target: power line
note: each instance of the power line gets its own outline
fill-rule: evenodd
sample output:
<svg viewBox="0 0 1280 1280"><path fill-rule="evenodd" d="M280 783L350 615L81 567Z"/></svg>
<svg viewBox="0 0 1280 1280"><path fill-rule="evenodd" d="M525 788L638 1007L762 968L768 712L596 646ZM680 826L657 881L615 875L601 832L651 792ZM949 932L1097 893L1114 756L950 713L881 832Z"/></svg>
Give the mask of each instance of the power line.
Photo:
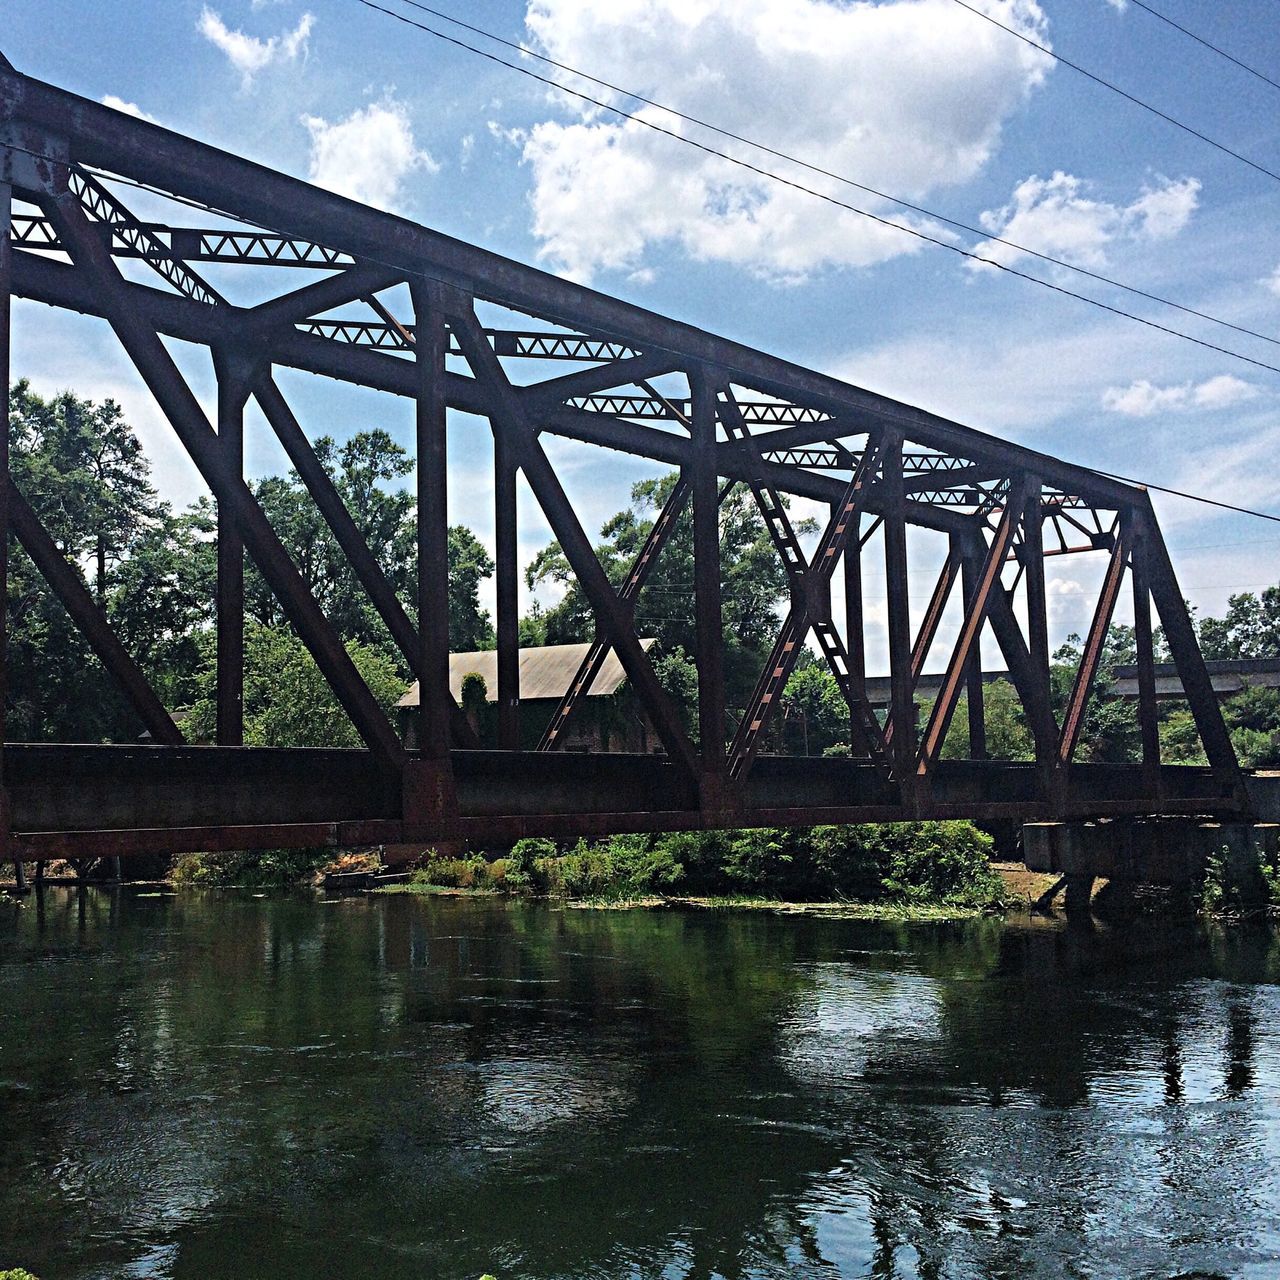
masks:
<svg viewBox="0 0 1280 1280"><path fill-rule="evenodd" d="M1280 515L1260 511L1168 487L1107 472L1097 471L1101 475L1124 483L1142 486L1148 489L1230 511L1274 522L1280 523Z"/></svg>
<svg viewBox="0 0 1280 1280"><path fill-rule="evenodd" d="M1280 182L1280 174L1250 159L1130 93L1111 82L1062 56L1023 33L975 7L966 0L954 0L958 5L1080 74L1154 115L1274 180Z"/></svg>
<svg viewBox="0 0 1280 1280"><path fill-rule="evenodd" d="M746 160L675 132L633 113L514 63L369 0L355 0L360 4L460 48L629 120L643 127L751 172L918 239L1101 310L1273 373L1280 373L1280 367L1197 337L1046 280L894 220L846 202Z"/></svg>
<svg viewBox="0 0 1280 1280"><path fill-rule="evenodd" d="M817 174L925 216L933 220L980 237L983 241L1000 244L1060 268L1066 269L1107 285L1260 340L1280 346L1280 340L1118 280L1075 263L1029 247L893 195L701 118L682 111L545 55L487 29L463 20L416 0L398 0L404 4L623 96Z"/></svg>
<svg viewBox="0 0 1280 1280"><path fill-rule="evenodd" d="M1182 25L1142 0L1130 0L1134 5L1177 30L1186 36L1274 88L1280 90L1280 83Z"/></svg>

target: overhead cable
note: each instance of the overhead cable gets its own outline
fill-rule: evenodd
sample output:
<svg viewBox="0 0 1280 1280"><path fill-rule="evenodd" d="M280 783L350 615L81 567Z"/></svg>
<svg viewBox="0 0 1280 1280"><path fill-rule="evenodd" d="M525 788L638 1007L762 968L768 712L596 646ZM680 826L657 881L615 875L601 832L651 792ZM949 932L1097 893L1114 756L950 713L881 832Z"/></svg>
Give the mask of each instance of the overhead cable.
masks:
<svg viewBox="0 0 1280 1280"><path fill-rule="evenodd" d="M1279 82L1202 37L1142 0L1129 0L1135 6L1174 28L1194 41L1215 53L1250 74L1274 88L1280 90Z"/></svg>
<svg viewBox="0 0 1280 1280"><path fill-rule="evenodd" d="M623 96L817 174L925 216L935 221L978 236L988 243L997 243L1055 266L1245 335L1279 346L1280 339L1245 327L1118 280L1075 263L1029 247L873 187L721 126L682 111L557 60L524 45L417 0L397 0L404 4Z"/></svg>
<svg viewBox="0 0 1280 1280"><path fill-rule="evenodd" d="M519 65L370 0L355 0L359 4L413 27L441 40L631 121L645 128L756 174L923 241L1114 315L1270 372L1280 373L1280 367L1160 323L1046 280L923 231L839 199L776 172L683 135L636 114Z"/></svg>
<svg viewBox="0 0 1280 1280"><path fill-rule="evenodd" d="M1241 154L1102 77L1059 54L1013 27L1004 23L965 0L954 0L954 2L978 17L1003 30L1055 60L1155 116L1274 180L1280 182L1280 174Z"/></svg>

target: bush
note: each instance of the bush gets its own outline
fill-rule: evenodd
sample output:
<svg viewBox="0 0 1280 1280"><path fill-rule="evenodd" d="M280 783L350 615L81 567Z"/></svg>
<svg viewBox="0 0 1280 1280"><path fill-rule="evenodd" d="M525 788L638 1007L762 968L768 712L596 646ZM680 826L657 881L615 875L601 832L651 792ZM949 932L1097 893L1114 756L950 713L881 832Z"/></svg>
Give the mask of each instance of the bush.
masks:
<svg viewBox="0 0 1280 1280"><path fill-rule="evenodd" d="M168 876L175 885L195 887L228 887L232 886L281 888L309 881L333 856L332 848L313 848L185 854L176 859Z"/></svg>
<svg viewBox="0 0 1280 1280"><path fill-rule="evenodd" d="M1280 904L1280 869L1264 855L1259 857L1250 853L1234 854L1228 845L1207 855L1204 873L1198 886L1198 906L1203 913L1211 915L1238 914L1255 912Z"/></svg>
<svg viewBox="0 0 1280 1280"><path fill-rule="evenodd" d="M413 873L411 879L413 883L442 887L466 889L494 887L491 882L489 863L482 857L474 854L463 858L440 858L432 850L425 865Z"/></svg>

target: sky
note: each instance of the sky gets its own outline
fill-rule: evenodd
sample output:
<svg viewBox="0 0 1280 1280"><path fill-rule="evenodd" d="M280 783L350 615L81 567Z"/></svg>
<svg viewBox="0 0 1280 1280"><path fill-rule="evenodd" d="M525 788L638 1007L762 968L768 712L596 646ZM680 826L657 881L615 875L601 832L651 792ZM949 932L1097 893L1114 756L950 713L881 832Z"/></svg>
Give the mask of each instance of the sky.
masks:
<svg viewBox="0 0 1280 1280"><path fill-rule="evenodd" d="M354 0L165 0L7 0L0 49L19 70L507 255L1025 445L1107 471L1280 514L1280 374L1186 342L1008 275L737 167L437 39ZM994 234L1280 340L1280 181L1143 110L951 0L615 0L607 5L581 0L437 0L436 7L640 95L980 230L968 234L641 106L644 117L826 193L1264 363L1280 364L1280 348L1041 263L987 239ZM1125 0L971 0L975 7L1263 167L1280 173L1280 92ZM13 370L42 390L117 397L143 435L164 493L181 505L201 486L103 324L16 302ZM1185 595L1201 612L1221 614L1230 595L1279 581L1280 525L1157 494L1155 500ZM1151 0L1160 12L1280 81L1280 35L1273 0ZM407 405L299 375L285 384L312 436L383 425L408 444L412 423ZM555 458L592 534L650 469L615 454L559 446ZM451 425L451 513L493 546L485 434L466 419ZM1099 566L1064 557L1049 564L1052 641L1085 627ZM247 465L254 475L285 468L264 427L250 423ZM526 561L550 535L527 493L521 501L521 551ZM383 6L511 58L512 53L395 0ZM212 407L209 370L183 357L197 393ZM913 607L922 609L931 584L924 568L912 583ZM575 81L609 102L638 103ZM883 583L867 581L872 616Z"/></svg>

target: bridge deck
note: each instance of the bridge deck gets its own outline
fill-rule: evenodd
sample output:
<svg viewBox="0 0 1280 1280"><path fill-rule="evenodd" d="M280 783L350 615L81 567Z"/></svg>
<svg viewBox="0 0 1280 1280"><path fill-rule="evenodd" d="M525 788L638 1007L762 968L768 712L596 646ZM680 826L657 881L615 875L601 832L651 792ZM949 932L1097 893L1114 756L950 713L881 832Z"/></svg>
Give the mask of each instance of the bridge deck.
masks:
<svg viewBox="0 0 1280 1280"><path fill-rule="evenodd" d="M1167 765L1162 771L1162 800L1144 794L1142 766L1083 764L1071 769L1065 793L1052 809L1038 797L1036 765L1002 761L942 761L928 791L912 810L900 803L898 786L875 765L851 759L761 757L747 782L740 806L708 812L674 763L650 755L454 751L459 817L431 828L402 821L400 779L381 768L372 753L360 750L10 744L5 749L16 845L27 857L97 855L235 848L470 840L483 848L531 834L558 835L713 827L774 826L960 817L1033 821L1057 817L1173 813L1236 814L1240 803L1224 793L1208 769Z"/></svg>

